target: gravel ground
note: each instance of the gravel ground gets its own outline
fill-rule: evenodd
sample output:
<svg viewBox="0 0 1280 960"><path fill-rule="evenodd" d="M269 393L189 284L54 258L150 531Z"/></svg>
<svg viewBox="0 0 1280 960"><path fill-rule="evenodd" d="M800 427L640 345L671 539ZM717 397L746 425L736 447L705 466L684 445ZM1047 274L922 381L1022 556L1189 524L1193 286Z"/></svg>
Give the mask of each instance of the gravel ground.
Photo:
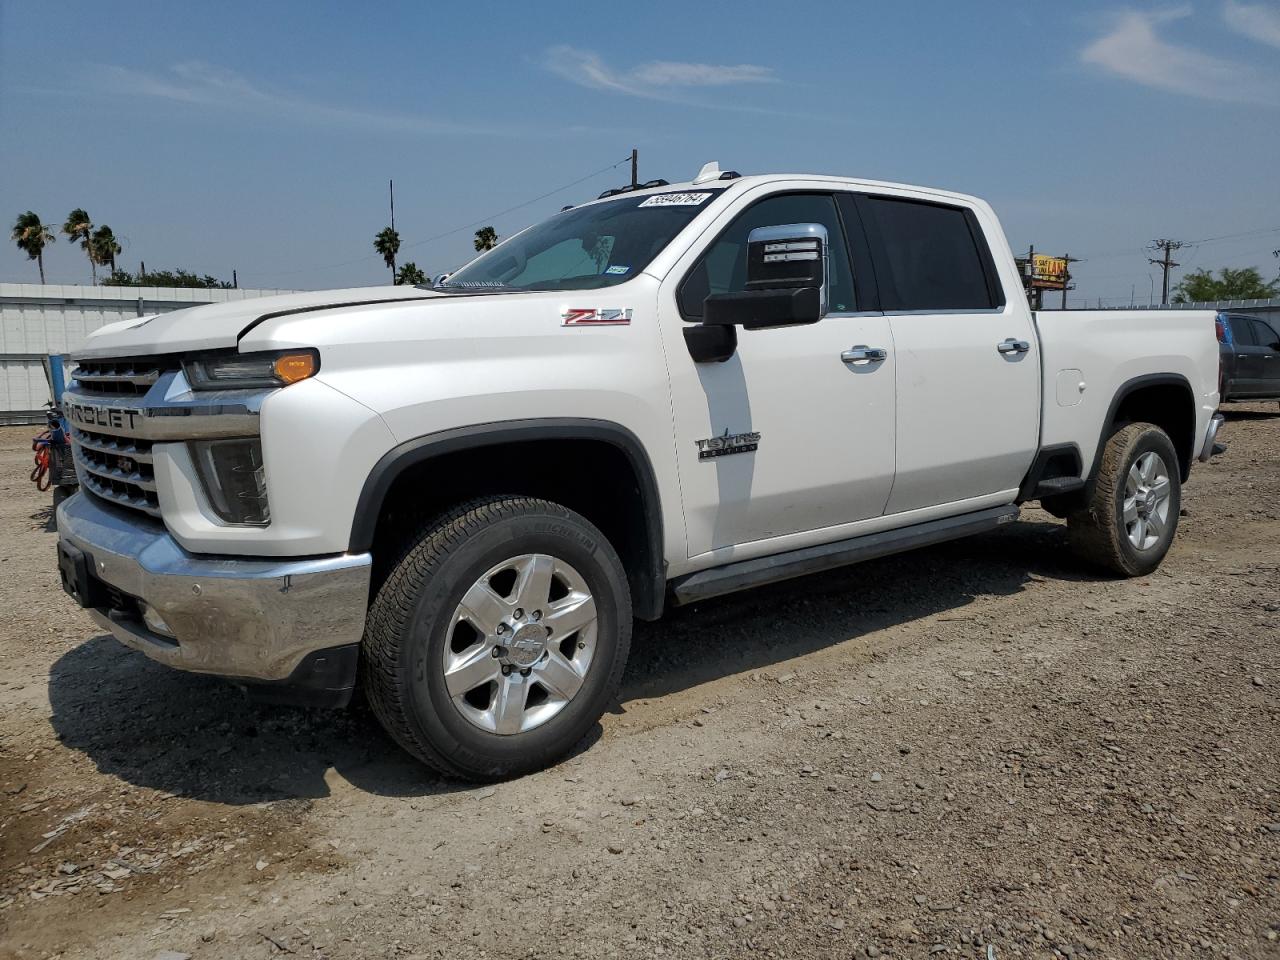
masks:
<svg viewBox="0 0 1280 960"><path fill-rule="evenodd" d="M678 610L660 624L639 625L621 701L579 753L553 770L493 787L472 789L433 779L396 750L365 711L336 713L256 706L221 682L164 670L103 636L58 591L48 501L27 482L29 428L0 430L0 957L208 958L875 957L1280 957L1280 412L1270 405L1231 408L1225 455L1195 469L1176 546L1155 576L1119 582L1083 570L1065 553L1063 525L1035 508L1002 532Z"/></svg>

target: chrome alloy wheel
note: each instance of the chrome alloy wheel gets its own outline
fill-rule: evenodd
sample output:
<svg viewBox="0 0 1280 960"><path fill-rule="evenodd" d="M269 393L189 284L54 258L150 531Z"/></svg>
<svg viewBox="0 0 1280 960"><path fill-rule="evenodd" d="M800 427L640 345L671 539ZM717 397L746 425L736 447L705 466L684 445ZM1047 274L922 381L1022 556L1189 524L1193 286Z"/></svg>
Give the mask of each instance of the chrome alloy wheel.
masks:
<svg viewBox="0 0 1280 960"><path fill-rule="evenodd" d="M1125 483L1122 517L1130 543L1138 550L1150 549L1159 543L1168 526L1172 487L1167 465L1160 455L1154 452L1147 452L1136 459L1128 472Z"/></svg>
<svg viewBox="0 0 1280 960"><path fill-rule="evenodd" d="M453 704L468 721L487 732L508 735L529 731L551 720L574 698L583 684L595 653L598 627L596 605L583 576L565 561L546 554L527 554L509 559L488 570L467 590L452 617L444 653L444 681Z"/></svg>

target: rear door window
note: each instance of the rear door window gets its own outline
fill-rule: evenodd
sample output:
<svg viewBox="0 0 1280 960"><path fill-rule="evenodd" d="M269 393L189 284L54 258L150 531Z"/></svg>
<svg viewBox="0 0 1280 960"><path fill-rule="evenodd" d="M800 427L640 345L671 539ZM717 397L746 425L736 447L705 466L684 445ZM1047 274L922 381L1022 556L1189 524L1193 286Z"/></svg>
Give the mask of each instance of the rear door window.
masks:
<svg viewBox="0 0 1280 960"><path fill-rule="evenodd" d="M1230 316L1229 320L1235 345L1240 346L1256 346L1258 342L1253 330L1249 317L1239 316Z"/></svg>
<svg viewBox="0 0 1280 960"><path fill-rule="evenodd" d="M1279 338L1276 332L1267 322L1257 319L1252 319L1252 323L1256 339L1258 344L1266 348L1274 350L1274 346Z"/></svg>
<svg viewBox="0 0 1280 960"><path fill-rule="evenodd" d="M882 307L887 311L961 311L988 310L1004 304L987 245L973 214L964 208L883 196L866 195L859 197L858 207L871 245Z"/></svg>

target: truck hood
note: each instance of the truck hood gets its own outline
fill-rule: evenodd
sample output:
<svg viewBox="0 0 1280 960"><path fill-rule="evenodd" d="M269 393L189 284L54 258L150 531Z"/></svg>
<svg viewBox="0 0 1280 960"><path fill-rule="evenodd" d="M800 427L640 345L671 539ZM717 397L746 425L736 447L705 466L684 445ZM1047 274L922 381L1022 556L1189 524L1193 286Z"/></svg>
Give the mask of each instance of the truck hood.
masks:
<svg viewBox="0 0 1280 960"><path fill-rule="evenodd" d="M243 333L261 319L270 316L352 305L440 297L440 293L411 286L384 286L308 292L198 305L170 312L139 317L106 325L89 334L82 349L75 352L75 357L136 356L234 347Z"/></svg>

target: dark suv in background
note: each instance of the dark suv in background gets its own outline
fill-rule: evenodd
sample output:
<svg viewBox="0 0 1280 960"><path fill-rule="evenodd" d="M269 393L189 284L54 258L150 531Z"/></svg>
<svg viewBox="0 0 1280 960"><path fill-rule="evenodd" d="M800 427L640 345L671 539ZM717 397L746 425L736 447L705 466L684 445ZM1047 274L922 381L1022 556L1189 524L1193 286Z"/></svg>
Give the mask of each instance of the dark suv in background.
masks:
<svg viewBox="0 0 1280 960"><path fill-rule="evenodd" d="M1220 393L1222 402L1237 401L1280 400L1280 338L1273 321L1242 314L1220 313L1216 320L1217 334L1220 345Z"/></svg>

